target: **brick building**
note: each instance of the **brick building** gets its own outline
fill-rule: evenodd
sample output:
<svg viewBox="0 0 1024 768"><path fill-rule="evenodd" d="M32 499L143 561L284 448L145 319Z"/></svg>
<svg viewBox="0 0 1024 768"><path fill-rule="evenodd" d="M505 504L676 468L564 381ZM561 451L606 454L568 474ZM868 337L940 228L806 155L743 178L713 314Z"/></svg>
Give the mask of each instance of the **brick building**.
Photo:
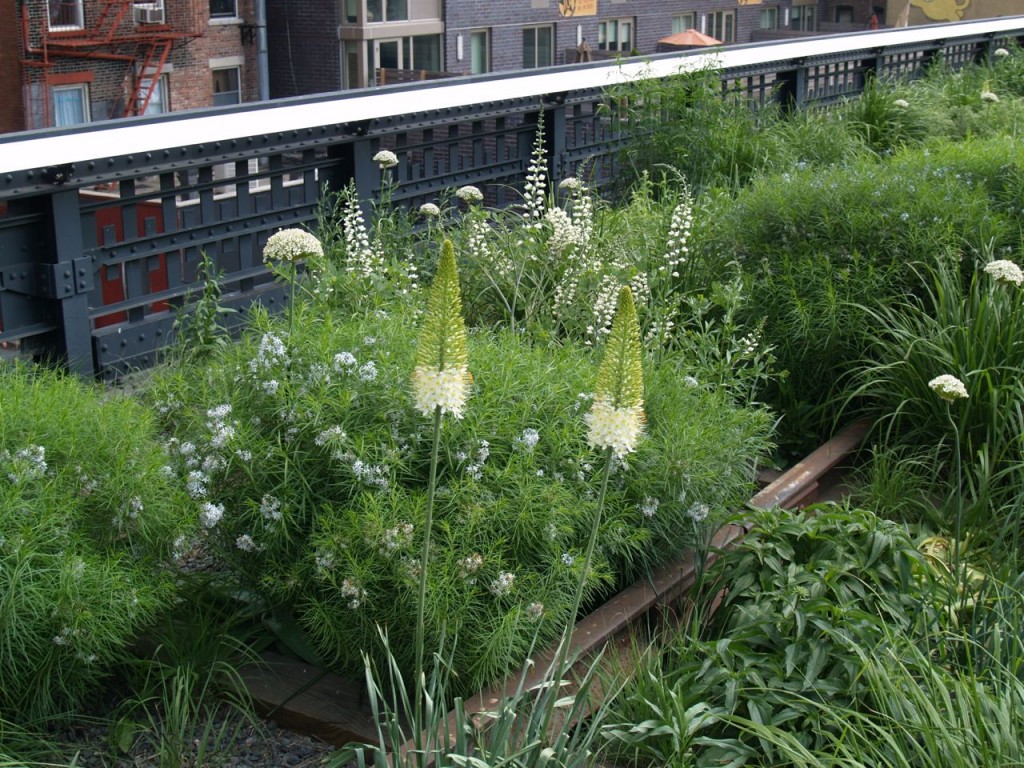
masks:
<svg viewBox="0 0 1024 768"><path fill-rule="evenodd" d="M259 97L256 33L252 0L0 0L0 66L13 75L0 86L0 131L66 126L100 120L248 101Z"/></svg>

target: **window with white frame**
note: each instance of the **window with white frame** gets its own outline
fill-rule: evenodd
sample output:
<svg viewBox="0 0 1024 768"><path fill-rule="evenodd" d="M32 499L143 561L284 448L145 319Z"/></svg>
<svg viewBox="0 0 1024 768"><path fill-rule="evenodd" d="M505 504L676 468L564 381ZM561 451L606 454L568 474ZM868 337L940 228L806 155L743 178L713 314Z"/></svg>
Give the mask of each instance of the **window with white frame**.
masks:
<svg viewBox="0 0 1024 768"><path fill-rule="evenodd" d="M537 27L527 27L523 29L523 68L531 68L544 67L553 65L553 49L554 35L552 26L541 26Z"/></svg>
<svg viewBox="0 0 1024 768"><path fill-rule="evenodd" d="M490 63L491 59L490 50L490 31L486 29L482 30L473 30L470 34L470 70L472 74L482 74L490 71L491 67Z"/></svg>
<svg viewBox="0 0 1024 768"><path fill-rule="evenodd" d="M816 31L816 11L817 9L815 5L794 5L791 10L790 23L791 29L798 31Z"/></svg>
<svg viewBox="0 0 1024 768"><path fill-rule="evenodd" d="M773 30L778 28L778 8L774 7L768 7L760 9L759 24L760 29L765 30Z"/></svg>
<svg viewBox="0 0 1024 768"><path fill-rule="evenodd" d="M708 34L724 43L728 43L735 42L735 11L718 11L709 13L707 17L708 23Z"/></svg>
<svg viewBox="0 0 1024 768"><path fill-rule="evenodd" d="M57 127L67 127L90 122L89 93L88 83L53 86L52 91L53 125Z"/></svg>
<svg viewBox="0 0 1024 768"><path fill-rule="evenodd" d="M634 21L631 17L627 19L618 19L598 22L598 49L616 52L630 52L633 47L633 37Z"/></svg>
<svg viewBox="0 0 1024 768"><path fill-rule="evenodd" d="M672 19L672 34L680 33L692 29L696 28L696 14L692 12L674 16Z"/></svg>
<svg viewBox="0 0 1024 768"><path fill-rule="evenodd" d="M48 25L50 30L67 30L84 28L84 13L82 0L48 0Z"/></svg>
<svg viewBox="0 0 1024 768"><path fill-rule="evenodd" d="M213 106L237 104L241 103L240 82L240 71L238 67L228 67L212 70L213 88Z"/></svg>
<svg viewBox="0 0 1024 768"><path fill-rule="evenodd" d="M211 18L238 18L237 0L209 0L209 9Z"/></svg>

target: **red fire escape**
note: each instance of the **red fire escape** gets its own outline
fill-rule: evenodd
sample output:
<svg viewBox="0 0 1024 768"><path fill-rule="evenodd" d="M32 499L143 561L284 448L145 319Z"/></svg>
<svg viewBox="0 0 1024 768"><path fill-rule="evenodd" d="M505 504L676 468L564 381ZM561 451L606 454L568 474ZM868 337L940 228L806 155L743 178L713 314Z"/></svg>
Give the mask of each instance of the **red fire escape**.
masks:
<svg viewBox="0 0 1024 768"><path fill-rule="evenodd" d="M198 36L193 0L27 0L22 6L23 71L27 95L32 84L37 84L37 112L44 125L52 125L50 93L60 62L75 58L126 62L123 116L145 114L175 44ZM35 12L30 14L30 6L35 6Z"/></svg>

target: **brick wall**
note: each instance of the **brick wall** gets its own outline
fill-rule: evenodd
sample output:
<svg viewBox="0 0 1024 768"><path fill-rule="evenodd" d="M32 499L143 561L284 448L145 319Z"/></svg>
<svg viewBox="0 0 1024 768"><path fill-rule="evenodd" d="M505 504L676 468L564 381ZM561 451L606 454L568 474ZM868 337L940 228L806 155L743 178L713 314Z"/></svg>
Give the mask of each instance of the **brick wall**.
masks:
<svg viewBox="0 0 1024 768"><path fill-rule="evenodd" d="M337 36L337 27L339 23L339 0L267 0L269 62L270 72L270 97L275 98L331 91L341 89L340 43Z"/></svg>
<svg viewBox="0 0 1024 768"><path fill-rule="evenodd" d="M21 89L22 85L20 58L20 34L15 0L0 0L0 72L5 72L5 77L0 80L0 133L23 130L25 126Z"/></svg>

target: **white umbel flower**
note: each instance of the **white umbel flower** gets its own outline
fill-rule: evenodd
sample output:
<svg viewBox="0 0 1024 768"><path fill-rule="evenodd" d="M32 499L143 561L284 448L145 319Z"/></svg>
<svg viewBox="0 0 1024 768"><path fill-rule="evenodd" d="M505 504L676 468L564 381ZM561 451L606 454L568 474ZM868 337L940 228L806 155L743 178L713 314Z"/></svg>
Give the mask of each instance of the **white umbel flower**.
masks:
<svg viewBox="0 0 1024 768"><path fill-rule="evenodd" d="M425 416L432 416L438 407L442 414L450 414L457 418L462 418L467 397L469 376L467 367L463 366L441 370L419 366L414 369L412 377L415 405L416 409Z"/></svg>
<svg viewBox="0 0 1024 768"><path fill-rule="evenodd" d="M967 399L969 396L963 382L954 376L947 374L943 374L929 381L928 387L933 391L942 399L948 402L952 402L959 399Z"/></svg>
<svg viewBox="0 0 1024 768"><path fill-rule="evenodd" d="M310 233L297 228L292 228L279 231L270 236L263 250L263 258L265 262L292 262L314 256L323 256L323 250L319 239Z"/></svg>
<svg viewBox="0 0 1024 768"><path fill-rule="evenodd" d="M440 209L436 204L427 202L421 205L419 209L419 213L424 216L431 217L436 217L440 215Z"/></svg>
<svg viewBox="0 0 1024 768"><path fill-rule="evenodd" d="M389 150L380 150L372 157L373 161L377 163L382 170L394 167L398 165L398 159L396 154Z"/></svg>
<svg viewBox="0 0 1024 768"><path fill-rule="evenodd" d="M1024 273L1018 265L1011 260L993 260L984 266L984 272L992 277L999 282L1011 283L1016 286L1021 286L1024 281Z"/></svg>
<svg viewBox="0 0 1024 768"><path fill-rule="evenodd" d="M989 91L983 91L981 94L981 101L989 103L996 103L1000 101L999 97L996 93Z"/></svg>
<svg viewBox="0 0 1024 768"><path fill-rule="evenodd" d="M483 201L483 193L475 186L467 185L461 187L456 190L456 197L463 201L471 204L478 203Z"/></svg>

